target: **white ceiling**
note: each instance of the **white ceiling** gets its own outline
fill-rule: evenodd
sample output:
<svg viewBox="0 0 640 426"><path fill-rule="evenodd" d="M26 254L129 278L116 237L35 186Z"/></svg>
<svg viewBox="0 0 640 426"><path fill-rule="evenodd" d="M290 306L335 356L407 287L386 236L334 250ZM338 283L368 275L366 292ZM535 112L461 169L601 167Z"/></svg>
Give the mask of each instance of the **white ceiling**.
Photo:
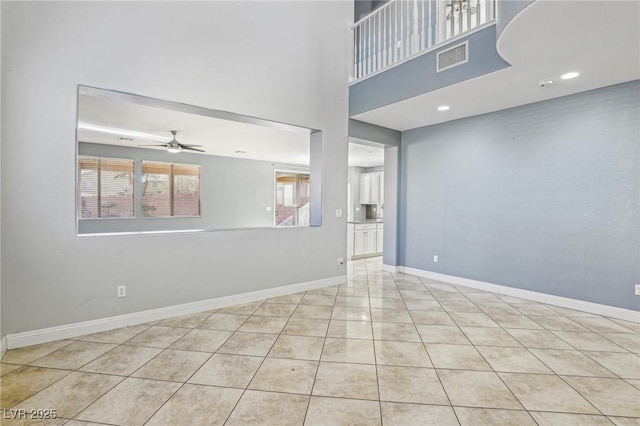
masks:
<svg viewBox="0 0 640 426"><path fill-rule="evenodd" d="M512 21L503 32L498 43L498 52L512 67L354 116L355 119L401 131L508 108L634 80L640 79L640 4L637 0L619 1L581 1L537 0ZM560 75L570 71L580 72L580 76L572 80L559 80ZM538 82L544 79L553 79L556 83L547 87L539 87ZM436 108L440 105L450 105L450 111L439 112Z"/></svg>
<svg viewBox="0 0 640 426"><path fill-rule="evenodd" d="M78 141L134 147L159 141L164 144L172 139L170 130L178 130L177 140L184 144L201 145L206 154L304 165L309 165L310 132L306 129L286 130L182 112L175 110L142 105L121 100L81 94L79 98L79 120ZM134 141L120 140L121 137L132 138ZM87 130L82 127L96 128L100 130ZM244 150L245 154L235 153Z"/></svg>
<svg viewBox="0 0 640 426"><path fill-rule="evenodd" d="M384 166L384 150L385 149L351 142L349 143L348 158L348 166L350 167L354 166L361 167L369 167Z"/></svg>

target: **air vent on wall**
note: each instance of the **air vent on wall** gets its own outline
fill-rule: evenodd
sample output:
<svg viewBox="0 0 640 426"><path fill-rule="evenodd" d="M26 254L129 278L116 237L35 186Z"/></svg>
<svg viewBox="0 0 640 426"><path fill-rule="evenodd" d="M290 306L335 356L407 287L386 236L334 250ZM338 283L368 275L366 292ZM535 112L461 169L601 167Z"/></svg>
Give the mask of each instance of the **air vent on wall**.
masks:
<svg viewBox="0 0 640 426"><path fill-rule="evenodd" d="M439 72L462 64L468 62L468 41L463 43L452 47L446 50L442 51L437 54L437 67L436 71Z"/></svg>

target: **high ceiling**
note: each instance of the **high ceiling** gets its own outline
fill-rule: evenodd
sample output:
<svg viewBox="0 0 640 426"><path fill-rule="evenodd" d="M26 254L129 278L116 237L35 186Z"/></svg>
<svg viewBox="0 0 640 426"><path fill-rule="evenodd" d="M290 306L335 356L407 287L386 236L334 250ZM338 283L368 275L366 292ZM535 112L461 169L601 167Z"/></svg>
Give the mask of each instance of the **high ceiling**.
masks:
<svg viewBox="0 0 640 426"><path fill-rule="evenodd" d="M414 128L481 114L639 79L640 75L640 1L536 0L510 23L499 38L497 51L512 67L354 116L358 120L402 131ZM573 80L559 80L560 75L575 70L581 75ZM546 79L553 79L555 84L541 88L538 83ZM450 110L442 112L437 111L438 105L450 105Z"/></svg>

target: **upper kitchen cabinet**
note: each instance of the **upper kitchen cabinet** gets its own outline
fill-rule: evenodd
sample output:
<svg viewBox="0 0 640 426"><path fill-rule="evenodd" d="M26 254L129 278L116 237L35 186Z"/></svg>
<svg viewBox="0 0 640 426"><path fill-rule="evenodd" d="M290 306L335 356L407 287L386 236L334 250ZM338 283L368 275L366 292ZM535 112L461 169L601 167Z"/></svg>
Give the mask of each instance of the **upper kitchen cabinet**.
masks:
<svg viewBox="0 0 640 426"><path fill-rule="evenodd" d="M360 204L384 204L384 172L371 172L369 173L362 173L360 180Z"/></svg>

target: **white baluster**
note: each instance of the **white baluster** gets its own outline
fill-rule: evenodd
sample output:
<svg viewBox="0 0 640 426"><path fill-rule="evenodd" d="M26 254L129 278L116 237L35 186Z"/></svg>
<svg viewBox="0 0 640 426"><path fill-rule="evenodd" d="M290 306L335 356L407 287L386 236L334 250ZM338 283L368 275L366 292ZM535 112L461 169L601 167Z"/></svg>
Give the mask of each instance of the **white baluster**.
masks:
<svg viewBox="0 0 640 426"><path fill-rule="evenodd" d="M406 39L405 48L405 54L406 56L410 56L411 52L411 11L409 7L408 1L410 1L411 0L407 0L407 4L405 8L406 28L406 34L405 41Z"/></svg>
<svg viewBox="0 0 640 426"><path fill-rule="evenodd" d="M420 38L418 24L419 15L418 10L418 0L413 0L412 18L413 24L411 38L411 53L412 55L416 53L420 50Z"/></svg>
<svg viewBox="0 0 640 426"><path fill-rule="evenodd" d="M471 19L472 12L471 5L471 0L469 0L467 9L466 10L467 26L466 31L468 31L472 28L471 25L472 20Z"/></svg>
<svg viewBox="0 0 640 426"><path fill-rule="evenodd" d="M428 21L427 48L430 48L433 44L432 33L433 35L432 20L432 13L433 13L432 9L431 0L425 0L428 4Z"/></svg>
<svg viewBox="0 0 640 426"><path fill-rule="evenodd" d="M387 9L386 7L383 11L383 27L382 48L382 66L385 67L387 66L387 18Z"/></svg>
<svg viewBox="0 0 640 426"><path fill-rule="evenodd" d="M458 15L458 34L461 34L463 31L463 13L462 0L460 0Z"/></svg>
<svg viewBox="0 0 640 426"><path fill-rule="evenodd" d="M367 60L367 74L371 73L373 69L372 66L372 51L373 53L372 44L372 37L371 22L368 18L367 23L368 44L367 51L368 49Z"/></svg>
<svg viewBox="0 0 640 426"><path fill-rule="evenodd" d="M382 38L382 13L378 13L378 29L377 46L378 60L377 62L379 70L382 66L382 48L381 44Z"/></svg>

